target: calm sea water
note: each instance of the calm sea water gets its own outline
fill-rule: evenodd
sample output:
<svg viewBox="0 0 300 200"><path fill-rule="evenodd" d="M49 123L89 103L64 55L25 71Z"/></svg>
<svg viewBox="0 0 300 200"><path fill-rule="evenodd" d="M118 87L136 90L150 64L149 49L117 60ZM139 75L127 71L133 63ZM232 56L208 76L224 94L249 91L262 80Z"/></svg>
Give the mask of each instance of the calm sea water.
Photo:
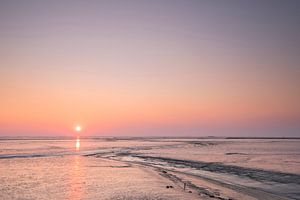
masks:
<svg viewBox="0 0 300 200"><path fill-rule="evenodd" d="M47 139L40 138L36 139L0 139L0 199L111 199L117 196L125 195L131 186L132 192L139 193L146 175L137 169L130 169L121 161L144 163L148 165L159 166L166 169L171 169L176 171L204 176L228 183L253 188L257 188L292 199L299 199L300 183L300 140L233 140L217 139L213 140L195 139L120 139ZM154 179L151 183L144 185L142 191L148 194L157 186L156 191L160 192L158 180ZM173 199L181 195L173 194ZM207 163L214 163L208 166Z"/></svg>

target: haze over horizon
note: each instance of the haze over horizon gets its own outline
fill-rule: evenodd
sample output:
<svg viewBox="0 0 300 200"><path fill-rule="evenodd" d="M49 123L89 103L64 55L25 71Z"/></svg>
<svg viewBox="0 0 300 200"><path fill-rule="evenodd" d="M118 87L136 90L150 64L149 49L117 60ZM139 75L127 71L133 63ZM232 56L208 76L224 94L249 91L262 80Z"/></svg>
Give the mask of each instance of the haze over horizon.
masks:
<svg viewBox="0 0 300 200"><path fill-rule="evenodd" d="M134 0L124 1L57 1L18 1L0 0L0 136L22 136L26 135L55 136L59 135L66 136L74 135L74 127L79 123L82 127L82 135L127 136L261 136L300 137L300 1L289 0L283 1L210 1L177 0L153 1Z"/></svg>

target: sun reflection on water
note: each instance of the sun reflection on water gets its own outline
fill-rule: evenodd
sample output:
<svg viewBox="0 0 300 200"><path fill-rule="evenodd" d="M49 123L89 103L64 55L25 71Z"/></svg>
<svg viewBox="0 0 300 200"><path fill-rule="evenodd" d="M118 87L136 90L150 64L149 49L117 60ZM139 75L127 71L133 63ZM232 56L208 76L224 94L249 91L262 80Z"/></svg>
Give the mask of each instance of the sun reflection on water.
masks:
<svg viewBox="0 0 300 200"><path fill-rule="evenodd" d="M70 182L68 192L68 197L67 199L77 200L78 199L82 199L82 195L84 191L84 184L83 186L84 178L84 172L82 168L82 157L78 155L77 155L72 158L74 158L74 162L73 169L70 170L70 176L69 178ZM78 139L77 138L76 143L77 145L77 140L81 141Z"/></svg>
<svg viewBox="0 0 300 200"><path fill-rule="evenodd" d="M80 139L78 137L76 140L75 148L76 146L76 151L79 151L80 149Z"/></svg>

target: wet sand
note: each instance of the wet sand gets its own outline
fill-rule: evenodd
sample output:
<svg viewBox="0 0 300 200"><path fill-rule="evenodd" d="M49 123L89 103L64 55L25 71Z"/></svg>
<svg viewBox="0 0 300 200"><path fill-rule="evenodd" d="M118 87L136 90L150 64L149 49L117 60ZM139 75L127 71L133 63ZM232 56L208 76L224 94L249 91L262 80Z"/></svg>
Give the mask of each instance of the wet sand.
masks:
<svg viewBox="0 0 300 200"><path fill-rule="evenodd" d="M1 160L1 166L5 165L7 169L1 168L1 178L0 199L71 199L163 199L196 199L194 194L184 192L170 180L162 177L155 171L153 171L147 167L133 165L111 160L91 157L75 156L67 156L69 157L47 158L31 158L31 162L23 165L24 160L22 158L13 160L9 159ZM168 185L175 187L167 189ZM16 168L17 165L21 168Z"/></svg>
<svg viewBox="0 0 300 200"><path fill-rule="evenodd" d="M166 199L220 199L224 200L235 199L243 199L247 200L258 199L299 199L300 184L299 163L299 140L283 141L259 140L250 141L246 140L200 140L182 139L178 140L170 139L132 139L113 139L81 140L81 146L75 141L1 141L0 162L0 199L104 199ZM269 157L270 159L260 163L256 160ZM285 163L286 167L280 164L285 161L293 161ZM272 158L278 158L274 162Z"/></svg>

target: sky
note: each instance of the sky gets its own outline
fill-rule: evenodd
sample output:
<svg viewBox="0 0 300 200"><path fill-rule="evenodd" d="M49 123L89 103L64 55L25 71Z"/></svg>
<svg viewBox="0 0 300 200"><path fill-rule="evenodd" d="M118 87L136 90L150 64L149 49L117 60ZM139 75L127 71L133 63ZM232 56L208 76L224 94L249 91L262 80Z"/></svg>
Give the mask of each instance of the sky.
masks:
<svg viewBox="0 0 300 200"><path fill-rule="evenodd" d="M56 0L42 1L0 0L0 136L68 136L74 134L74 127L79 123L82 127L81 135L116 136L260 136L300 137L300 1L294 0L254 0L250 1L192 0L156 0L150 1L136 0L78 1Z"/></svg>

